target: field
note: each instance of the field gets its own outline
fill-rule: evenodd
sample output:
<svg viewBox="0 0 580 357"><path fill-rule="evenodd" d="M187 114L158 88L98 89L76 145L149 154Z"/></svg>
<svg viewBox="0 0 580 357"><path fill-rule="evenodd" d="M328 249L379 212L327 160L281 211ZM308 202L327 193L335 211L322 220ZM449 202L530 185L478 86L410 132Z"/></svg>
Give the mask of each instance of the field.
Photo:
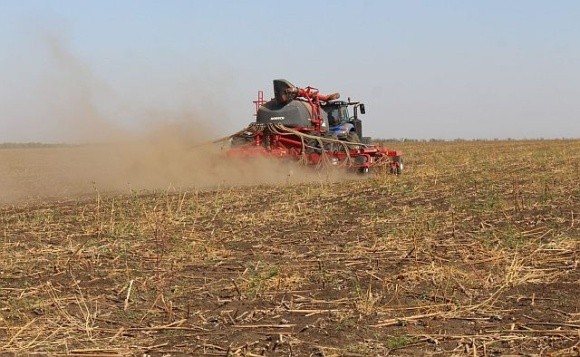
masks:
<svg viewBox="0 0 580 357"><path fill-rule="evenodd" d="M554 141L422 142L393 143L406 154L406 171L401 177L379 173L367 178L343 177L326 180L323 172L299 183L289 178L276 183L210 186L117 193L96 189L68 191L69 195L42 198L42 168L24 180L33 180L35 199L25 201L15 196L0 205L0 355L39 353L84 356L148 355L153 356L244 356L531 355L578 356L580 350L580 140ZM43 164L42 150L80 150L76 148L36 148L34 166ZM23 155L19 148L1 155Z"/></svg>

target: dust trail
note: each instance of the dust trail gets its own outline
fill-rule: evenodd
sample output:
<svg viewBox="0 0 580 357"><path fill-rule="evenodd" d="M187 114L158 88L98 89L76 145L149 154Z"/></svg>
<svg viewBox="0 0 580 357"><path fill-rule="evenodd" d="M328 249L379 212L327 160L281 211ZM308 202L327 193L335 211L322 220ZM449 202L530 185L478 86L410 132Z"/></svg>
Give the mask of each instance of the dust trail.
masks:
<svg viewBox="0 0 580 357"><path fill-rule="evenodd" d="M193 108L187 105L167 107L166 103L149 103L138 111L140 129L128 129L119 124L114 116L107 116L107 112L123 112L122 108L110 108L114 103L121 107L130 107L140 100L131 97L139 94L124 92L122 97L115 96L115 91L95 75L91 68L77 57L60 35L50 34L43 36L44 71L29 86L29 91L41 94L28 106L34 106L48 137L55 137L64 142L82 144L73 146L54 148L0 149L0 203L30 201L70 199L99 192L126 193L144 190L179 190L236 185L291 183L328 179L312 171L267 160L237 161L228 160L218 145L196 145L216 139L206 120L216 113L215 107ZM186 86L202 99L207 88L201 85L196 89L194 84ZM180 86L175 86L174 96L186 97L193 94L177 92ZM127 86L139 87L138 83ZM214 83L218 88L222 83ZM233 132L242 128L232 128Z"/></svg>
<svg viewBox="0 0 580 357"><path fill-rule="evenodd" d="M96 194L124 194L154 190L159 191L180 192L188 190L259 184L291 184L318 181L339 180L345 177L343 173L319 173L310 168L301 167L296 164L265 159L244 160L240 159L228 159L220 147L215 145L203 145L192 149L190 142L177 139L173 136L160 135L146 141L120 142L112 144L50 148L24 148L0 149L0 203L36 202L47 200L66 200Z"/></svg>
<svg viewBox="0 0 580 357"><path fill-rule="evenodd" d="M49 111L48 116L53 119L55 124L53 130L57 136L68 142L98 142L122 137L124 133L114 122L103 117L99 110L98 103L99 96L108 94L103 84L95 78L90 68L76 57L63 40L51 33L44 36L49 62L51 66L44 83L46 87L45 93Z"/></svg>

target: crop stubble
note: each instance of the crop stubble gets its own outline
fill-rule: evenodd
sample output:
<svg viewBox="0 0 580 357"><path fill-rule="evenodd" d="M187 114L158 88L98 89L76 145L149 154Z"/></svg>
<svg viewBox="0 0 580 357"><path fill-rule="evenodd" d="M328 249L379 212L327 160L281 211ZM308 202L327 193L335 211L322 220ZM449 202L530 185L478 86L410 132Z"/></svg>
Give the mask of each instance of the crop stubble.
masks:
<svg viewBox="0 0 580 357"><path fill-rule="evenodd" d="M155 193L103 194L96 191L89 197L60 201L5 204L0 210L2 245L0 256L0 350L9 353L35 352L64 353L81 356L135 355L215 355L219 356L288 355L350 356L427 354L488 355L511 353L578 355L580 338L579 210L580 141L500 141L496 142L397 143L406 152L407 170L401 177L379 174L370 178L306 183L164 191Z"/></svg>

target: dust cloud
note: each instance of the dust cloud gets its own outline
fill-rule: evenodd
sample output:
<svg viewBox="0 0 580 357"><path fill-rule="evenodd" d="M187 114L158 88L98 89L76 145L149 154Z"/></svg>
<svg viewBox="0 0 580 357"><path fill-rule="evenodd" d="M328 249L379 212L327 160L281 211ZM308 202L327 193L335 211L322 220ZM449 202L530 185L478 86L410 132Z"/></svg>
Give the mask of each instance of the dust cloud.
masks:
<svg viewBox="0 0 580 357"><path fill-rule="evenodd" d="M26 89L36 94L33 102L24 103L20 100L21 107L11 113L28 112L29 121L23 120L21 126L37 125L41 115L43 136L67 144L60 147L0 148L0 203L36 202L49 199L54 200L74 199L86 195L113 193L129 193L147 191L176 191L237 185L284 184L330 179L305 168L265 159L237 160L226 158L224 144L211 144L216 137L208 119L220 109L215 107L170 106L148 103L131 115L139 115L138 126L128 127L112 113L128 114L125 108L134 106L140 101L131 96L136 93L124 92L121 97L103 81L99 80L87 65L80 60L59 36L47 35L43 37L45 59L42 69ZM192 88L198 96L203 98L204 87ZM191 95L186 93L173 93L175 97ZM233 127L232 133L242 129Z"/></svg>
<svg viewBox="0 0 580 357"><path fill-rule="evenodd" d="M181 192L191 190L262 184L290 184L326 180L333 178L295 164L262 158L249 160L228 158L223 151L227 149L215 144L202 144L193 148L189 141L180 139L179 135L170 135L170 131L165 131L163 135L155 135L147 140L67 147L35 148L0 148L0 203L36 202L47 200L67 200L99 194L125 194L148 191ZM334 179L341 176L335 173Z"/></svg>

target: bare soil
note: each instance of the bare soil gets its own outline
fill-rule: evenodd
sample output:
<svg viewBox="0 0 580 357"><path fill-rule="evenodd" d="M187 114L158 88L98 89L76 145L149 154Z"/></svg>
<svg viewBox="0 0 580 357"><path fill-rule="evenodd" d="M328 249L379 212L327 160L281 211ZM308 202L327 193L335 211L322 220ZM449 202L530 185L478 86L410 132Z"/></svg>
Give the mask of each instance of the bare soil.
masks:
<svg viewBox="0 0 580 357"><path fill-rule="evenodd" d="M31 353L85 356L149 355L154 356L243 356L530 355L575 356L580 354L580 168L580 141L546 141L397 143L406 155L406 172L401 177L377 173L369 177L299 183L285 181L269 184L178 189L120 194L95 190L76 197L5 203L0 209L0 350L2 355Z"/></svg>

